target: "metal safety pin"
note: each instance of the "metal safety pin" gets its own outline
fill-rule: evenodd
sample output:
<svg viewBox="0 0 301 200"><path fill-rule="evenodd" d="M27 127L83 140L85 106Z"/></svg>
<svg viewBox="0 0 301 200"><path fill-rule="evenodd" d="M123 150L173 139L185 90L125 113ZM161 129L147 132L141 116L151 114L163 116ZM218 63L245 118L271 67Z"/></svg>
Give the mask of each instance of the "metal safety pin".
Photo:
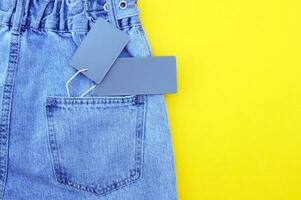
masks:
<svg viewBox="0 0 301 200"><path fill-rule="evenodd" d="M70 97L70 93L69 86L70 82L80 73L89 70L87 69L80 69L82 70L78 70L72 77L70 77L66 83L65 87L66 85L66 88L68 97ZM87 90L87 91L80 95L80 98L84 97L84 96L90 92L90 91L96 87L96 85L93 86Z"/></svg>

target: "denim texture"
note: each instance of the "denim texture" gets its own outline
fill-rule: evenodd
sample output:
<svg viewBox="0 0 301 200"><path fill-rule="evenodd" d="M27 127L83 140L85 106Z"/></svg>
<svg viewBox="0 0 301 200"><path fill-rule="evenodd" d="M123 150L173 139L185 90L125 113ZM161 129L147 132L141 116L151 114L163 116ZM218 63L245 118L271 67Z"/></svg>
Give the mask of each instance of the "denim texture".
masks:
<svg viewBox="0 0 301 200"><path fill-rule="evenodd" d="M121 9L119 0L1 0L0 5L0 107L1 111L0 122L0 199L7 200L112 200L173 200L177 199L173 154L165 103L163 95L105 96L97 96L94 89L81 99L80 95L95 84L81 73L70 84L70 96L68 98L65 83L77 71L67 63L98 17L106 19L119 29L130 35L130 41L119 57L150 56L151 52L148 42L139 18L139 11L134 0L126 0L127 7Z"/></svg>

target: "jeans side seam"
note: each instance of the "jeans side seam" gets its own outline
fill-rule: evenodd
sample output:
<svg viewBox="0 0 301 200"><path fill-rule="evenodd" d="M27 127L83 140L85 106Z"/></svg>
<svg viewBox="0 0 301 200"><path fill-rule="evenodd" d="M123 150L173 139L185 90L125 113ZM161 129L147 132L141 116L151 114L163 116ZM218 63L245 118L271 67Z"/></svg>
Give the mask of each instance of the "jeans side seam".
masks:
<svg viewBox="0 0 301 200"><path fill-rule="evenodd" d="M1 184L0 189L0 198L3 199L4 197L4 192L7 178L8 168L8 154L9 132L10 122L11 108L12 100L14 85L15 74L18 62L19 56L19 45L20 47L19 41L21 36L13 34L11 36L11 40L9 54L9 60L6 77L4 85L3 94L1 113L0 130L0 180Z"/></svg>

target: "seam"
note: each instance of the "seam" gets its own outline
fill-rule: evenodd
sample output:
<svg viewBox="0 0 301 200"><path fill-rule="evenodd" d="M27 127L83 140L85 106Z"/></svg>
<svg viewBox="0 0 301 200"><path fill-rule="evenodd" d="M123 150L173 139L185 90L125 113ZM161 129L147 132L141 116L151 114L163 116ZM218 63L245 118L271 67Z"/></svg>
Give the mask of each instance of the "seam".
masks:
<svg viewBox="0 0 301 200"><path fill-rule="evenodd" d="M120 27L120 30L125 30L131 28L133 28L141 26L141 22L136 22L138 23L134 23L130 25L127 25Z"/></svg>
<svg viewBox="0 0 301 200"><path fill-rule="evenodd" d="M15 74L19 58L19 40L21 36L13 34L11 36L11 40L9 54L9 60L6 77L4 85L2 101L1 115L0 130L0 179L1 183L0 194L2 200L4 196L4 192L6 184L8 171L8 161L9 135L10 119L12 99L13 92L14 86L14 82Z"/></svg>
<svg viewBox="0 0 301 200"><path fill-rule="evenodd" d="M141 175L140 175L142 178L144 171L143 173L144 157L144 145L146 130L145 131L146 127L147 118L146 120L147 115L148 105L148 95L145 95L144 97L145 101L143 107L144 105L143 119L142 128L142 132L141 139L142 137L141 146L141 156L142 156L140 165L141 167Z"/></svg>
<svg viewBox="0 0 301 200"><path fill-rule="evenodd" d="M148 54L151 55L152 55L151 49L148 41L146 37L146 34L143 28L142 23L139 27L138 33L139 31L140 33L140 34L143 40L148 51Z"/></svg>
<svg viewBox="0 0 301 200"><path fill-rule="evenodd" d="M46 108L46 113L48 125L48 135L49 147L51 151L51 154L53 165L54 174L58 182L60 182L64 180L65 178L61 172L62 172L62 169L59 167L61 166L59 160L60 160L59 158L58 145L57 147L56 137L54 129L54 124L53 109L51 106L47 105ZM57 175L58 174L60 175Z"/></svg>
<svg viewBox="0 0 301 200"><path fill-rule="evenodd" d="M139 100L139 96L137 95L133 95L135 96L129 96L109 97L93 97L64 97L50 96L46 97L46 104L49 105L57 106L62 105L92 105L99 104L97 105L116 104L134 104L138 102Z"/></svg>
<svg viewBox="0 0 301 200"><path fill-rule="evenodd" d="M81 108L85 108L89 110L87 111L92 110L105 109L109 108L114 109L119 108L132 107L136 105L137 104L114 104L116 105L108 104L100 106L98 105L100 104L96 104L89 106L84 105L86 104L80 104L78 105L77 106L77 107L70 105L69 107L67 106L55 106L56 109L61 110L69 110L73 108L76 109L76 108L80 109ZM84 106L86 107L83 107Z"/></svg>
<svg viewBox="0 0 301 200"><path fill-rule="evenodd" d="M145 118L145 114L146 98L145 99L143 95L144 101L143 103L140 102L139 108L137 111L136 138L137 146L136 144L135 150L135 154L136 170L133 175L137 177L137 179L141 177L142 172L143 146L143 142Z"/></svg>
<svg viewBox="0 0 301 200"><path fill-rule="evenodd" d="M140 11L138 10L134 12L129 12L121 14L117 14L119 15L115 18L118 20L120 20L124 18L132 17L138 15L139 15Z"/></svg>

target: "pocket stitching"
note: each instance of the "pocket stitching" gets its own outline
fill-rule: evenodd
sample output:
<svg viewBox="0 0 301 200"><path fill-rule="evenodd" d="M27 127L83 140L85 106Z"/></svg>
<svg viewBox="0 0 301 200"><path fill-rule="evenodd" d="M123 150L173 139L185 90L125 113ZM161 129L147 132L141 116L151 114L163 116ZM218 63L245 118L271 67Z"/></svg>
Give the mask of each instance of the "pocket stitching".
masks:
<svg viewBox="0 0 301 200"><path fill-rule="evenodd" d="M138 105L137 112L136 134L135 139L135 168L130 170L128 176L122 178L116 181L116 180L110 181L113 183L103 186L97 184L88 186L78 183L67 178L67 174L60 163L60 158L59 151L56 139L54 127L53 108L58 104L54 104L54 100L65 99L78 99L76 98L70 98L50 97L51 101L47 98L46 108L46 112L48 124L48 139L52 158L54 173L56 179L58 183L83 191L91 192L97 195L105 195L129 185L142 177L142 172L143 146L143 137L144 133L146 98L143 96L134 96L132 97L124 97L120 98L116 97L110 98L96 97L80 98L85 101L90 102L86 100L94 99L101 100L105 99L112 103L111 100L121 100L126 98L134 100L133 105ZM60 102L56 100L56 103L67 103L64 101ZM99 104L106 103L108 102L98 101Z"/></svg>
<svg viewBox="0 0 301 200"><path fill-rule="evenodd" d="M52 111L52 107L48 106L46 106L46 113L48 124L48 137L50 152L52 157L54 173L55 177L60 179L60 180L64 178L61 176L57 177L57 174L61 174L59 173L63 170L59 168L61 167L60 162L58 148L57 146L55 133L54 128L54 120Z"/></svg>
<svg viewBox="0 0 301 200"><path fill-rule="evenodd" d="M95 104L102 105L114 105L119 104L123 105L130 104L136 104L144 100L142 96L136 96L116 97L87 97L83 98L77 97L64 97L48 96L46 100L46 105L49 106L54 106L83 105L97 105Z"/></svg>

